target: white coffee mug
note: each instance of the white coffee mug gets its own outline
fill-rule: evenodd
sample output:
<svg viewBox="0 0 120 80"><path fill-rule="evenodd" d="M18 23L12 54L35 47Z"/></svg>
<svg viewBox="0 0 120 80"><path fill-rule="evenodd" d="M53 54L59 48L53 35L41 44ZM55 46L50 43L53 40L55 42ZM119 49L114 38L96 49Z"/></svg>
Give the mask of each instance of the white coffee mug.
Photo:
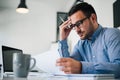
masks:
<svg viewBox="0 0 120 80"><path fill-rule="evenodd" d="M32 55L28 54L14 53L13 56L13 68L14 76L17 77L27 77L29 72L34 68L36 64L36 60L33 58L31 58L31 56ZM31 61L32 60L34 61L32 66L30 68L31 63L30 65Z"/></svg>

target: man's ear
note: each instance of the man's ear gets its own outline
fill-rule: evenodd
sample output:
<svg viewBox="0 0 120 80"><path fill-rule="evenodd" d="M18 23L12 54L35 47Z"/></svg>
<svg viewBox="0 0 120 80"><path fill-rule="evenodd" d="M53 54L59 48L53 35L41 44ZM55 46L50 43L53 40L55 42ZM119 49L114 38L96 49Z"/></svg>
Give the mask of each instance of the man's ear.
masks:
<svg viewBox="0 0 120 80"><path fill-rule="evenodd" d="M91 14L90 20L93 22L91 23L95 23L97 20L97 16L95 14Z"/></svg>

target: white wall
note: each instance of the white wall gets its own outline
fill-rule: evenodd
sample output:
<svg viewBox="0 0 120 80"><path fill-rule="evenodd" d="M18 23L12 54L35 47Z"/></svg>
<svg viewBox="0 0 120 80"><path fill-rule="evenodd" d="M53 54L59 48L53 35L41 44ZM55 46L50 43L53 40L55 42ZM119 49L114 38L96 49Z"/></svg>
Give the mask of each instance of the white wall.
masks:
<svg viewBox="0 0 120 80"><path fill-rule="evenodd" d="M51 42L56 40L56 8L47 4L37 1L32 0L34 1L30 3L29 2L28 0L28 6L30 10L30 13L26 14L20 14L15 12L15 10L18 4L13 1L13 3L11 6L12 1L9 1L6 3L7 7L5 6L1 7L0 5L0 40L1 44L22 49L25 53L35 54L47 51L50 47L51 46Z"/></svg>
<svg viewBox="0 0 120 80"><path fill-rule="evenodd" d="M30 13L22 15L15 12L15 10L19 2L19 0L15 0L11 1L12 0L7 0L4 2L5 0L0 0L0 43L3 44L13 47L16 47L21 49L26 53L35 54L39 53L44 52L50 49L51 43L51 42L56 40L56 13L57 11L61 11L68 12L71 6L73 5L74 1L75 0L65 1L64 6L60 7L60 4L58 6L59 6L59 8L54 6L57 6L57 4L54 5L51 1L50 1L47 3L43 2L45 1L35 0L36 1L32 0L31 1L27 0L28 8L30 9ZM113 0L84 0L90 3L94 6L96 11L98 15L98 22L104 26L113 26L113 20L112 3L115 1ZM69 42L72 49L74 45L75 44L79 38L75 32L73 31L72 31L69 37ZM57 3L58 2L55 0L56 2L54 2ZM60 0L63 1L65 0ZM52 3L52 5L50 4Z"/></svg>
<svg viewBox="0 0 120 80"><path fill-rule="evenodd" d="M113 27L113 3L117 0L93 0L95 1L91 0L84 0L87 2L93 5L96 11L98 17L98 21L101 25L109 27Z"/></svg>

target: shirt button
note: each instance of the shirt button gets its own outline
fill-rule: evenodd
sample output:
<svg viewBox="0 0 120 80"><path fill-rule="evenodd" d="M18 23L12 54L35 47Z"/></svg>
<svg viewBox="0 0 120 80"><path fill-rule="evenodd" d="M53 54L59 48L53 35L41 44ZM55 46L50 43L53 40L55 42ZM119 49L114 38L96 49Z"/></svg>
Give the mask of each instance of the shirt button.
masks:
<svg viewBox="0 0 120 80"><path fill-rule="evenodd" d="M92 57L95 58L95 56Z"/></svg>

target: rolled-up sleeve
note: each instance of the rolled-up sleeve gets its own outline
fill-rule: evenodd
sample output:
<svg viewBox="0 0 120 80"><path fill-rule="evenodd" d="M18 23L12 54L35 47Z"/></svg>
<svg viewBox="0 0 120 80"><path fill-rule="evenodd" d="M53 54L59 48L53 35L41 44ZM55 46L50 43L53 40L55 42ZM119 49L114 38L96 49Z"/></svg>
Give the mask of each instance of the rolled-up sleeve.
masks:
<svg viewBox="0 0 120 80"><path fill-rule="evenodd" d="M58 49L59 53L61 56L62 57L69 57L69 53L68 48L67 40L61 40L63 41L58 41Z"/></svg>
<svg viewBox="0 0 120 80"><path fill-rule="evenodd" d="M82 65L82 74L90 74L95 73L94 70L95 72L94 65L92 62L89 62L81 61Z"/></svg>

